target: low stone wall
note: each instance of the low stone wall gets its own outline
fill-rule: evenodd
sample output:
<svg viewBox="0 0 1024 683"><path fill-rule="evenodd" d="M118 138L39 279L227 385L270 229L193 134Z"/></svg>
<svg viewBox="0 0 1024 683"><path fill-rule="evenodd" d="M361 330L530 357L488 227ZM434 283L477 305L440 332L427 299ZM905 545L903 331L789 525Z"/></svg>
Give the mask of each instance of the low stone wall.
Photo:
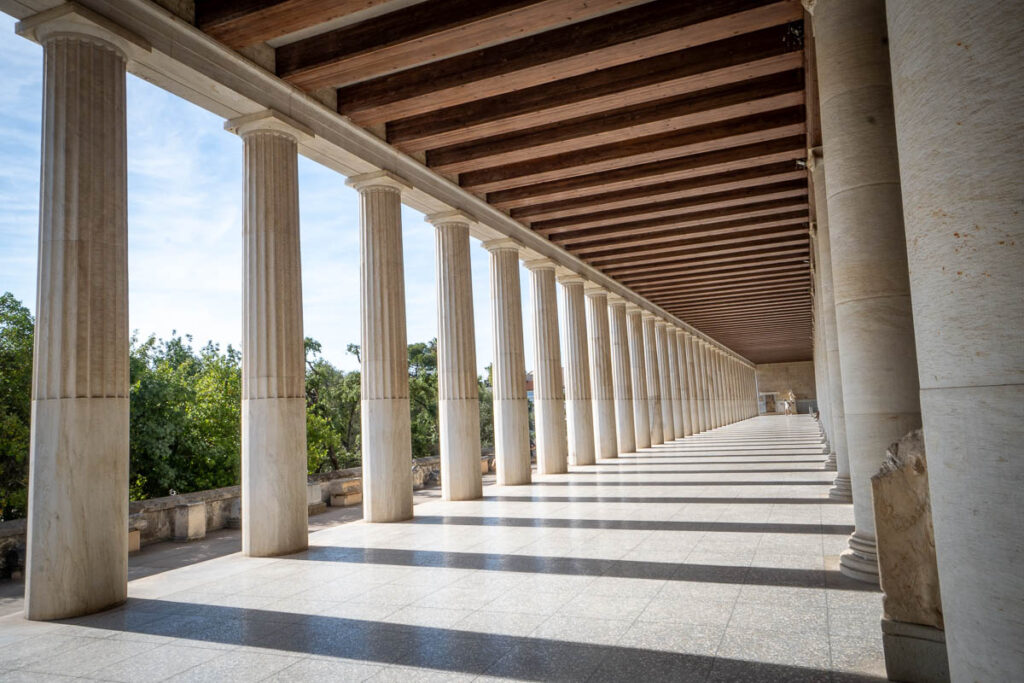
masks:
<svg viewBox="0 0 1024 683"><path fill-rule="evenodd" d="M140 546L176 539L194 539L203 537L206 532L228 527L239 528L241 523L241 486L232 486L177 495L131 502L129 506L129 530ZM341 499L342 481L346 490L361 490L361 467L309 475L308 480L309 492L308 499L310 514L318 514L331 504L333 494L336 502ZM9 577L12 571L19 571L24 565L26 519L0 522L0 578ZM429 457L412 460L413 485L416 490L438 486L440 481L440 457ZM205 509L205 527L193 516L178 514L182 509L191 508L201 503ZM494 453L487 453L481 457L481 472L494 472ZM362 497L348 498L354 502ZM179 528L188 523L188 528Z"/></svg>

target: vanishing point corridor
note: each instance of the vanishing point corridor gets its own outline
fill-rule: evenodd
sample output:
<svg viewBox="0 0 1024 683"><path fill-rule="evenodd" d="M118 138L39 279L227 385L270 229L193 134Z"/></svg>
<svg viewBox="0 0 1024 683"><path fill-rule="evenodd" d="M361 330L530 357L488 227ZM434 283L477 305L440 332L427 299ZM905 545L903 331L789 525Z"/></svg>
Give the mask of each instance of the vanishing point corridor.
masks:
<svg viewBox="0 0 1024 683"><path fill-rule="evenodd" d="M493 680L850 681L883 679L880 591L841 576L836 565L853 527L852 507L827 497L835 473L822 469L826 454L816 421L805 415L759 417L557 475L538 476L530 486L499 487L487 480L481 500L420 503L411 521L387 524L349 523L311 534L309 551L278 558L256 558L235 554L129 582L129 602L114 610L72 620L45 623L27 621L19 614L0 619L0 679L13 681L48 673L102 680Z"/></svg>

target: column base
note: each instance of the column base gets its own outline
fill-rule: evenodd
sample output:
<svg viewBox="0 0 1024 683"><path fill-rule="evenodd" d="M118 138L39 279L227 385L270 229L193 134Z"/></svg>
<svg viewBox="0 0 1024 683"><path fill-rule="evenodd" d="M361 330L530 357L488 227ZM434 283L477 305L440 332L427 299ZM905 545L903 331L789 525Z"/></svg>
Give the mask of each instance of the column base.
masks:
<svg viewBox="0 0 1024 683"><path fill-rule="evenodd" d="M875 585L879 585L879 578L876 545L874 539L867 539L855 531L849 538L849 548L840 555L839 566L841 574L855 580Z"/></svg>
<svg viewBox="0 0 1024 683"><path fill-rule="evenodd" d="M390 399L362 399L361 404L362 446L363 517L365 522L380 523L404 521L413 518L413 497L410 412L409 398Z"/></svg>
<svg viewBox="0 0 1024 683"><path fill-rule="evenodd" d="M829 471L837 471L837 458L836 453L833 451L829 453L828 457L823 465L823 469Z"/></svg>
<svg viewBox="0 0 1024 683"><path fill-rule="evenodd" d="M883 637L883 646L887 676L889 680L911 683L949 683L950 676L944 631L928 626L890 620L883 618L881 622Z"/></svg>
<svg viewBox="0 0 1024 683"><path fill-rule="evenodd" d="M479 399L444 399L439 402L439 422L442 496L443 500L472 500L482 497L482 484L480 468L480 460L481 452L479 434L480 430L479 407Z"/></svg>
<svg viewBox="0 0 1024 683"><path fill-rule="evenodd" d="M852 490L851 481L849 475L838 475L835 479L832 487L829 492L829 498L835 500L843 502L852 503Z"/></svg>

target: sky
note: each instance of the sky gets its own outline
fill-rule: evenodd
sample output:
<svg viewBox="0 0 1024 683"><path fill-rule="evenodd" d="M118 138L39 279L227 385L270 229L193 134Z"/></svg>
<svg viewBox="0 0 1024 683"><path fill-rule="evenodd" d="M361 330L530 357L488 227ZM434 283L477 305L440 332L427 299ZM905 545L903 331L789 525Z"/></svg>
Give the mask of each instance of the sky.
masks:
<svg viewBox="0 0 1024 683"><path fill-rule="evenodd" d="M243 203L243 148L241 139L223 130L223 119L129 74L127 82L128 217L129 243L129 325L140 337L191 334L197 346L209 341L239 347L241 336L241 263ZM40 145L42 47L13 34L14 20L0 12L0 292L10 291L35 313ZM359 343L359 268L357 195L340 174L299 156L299 180L304 332L322 344L324 358L346 370L357 369L356 359L345 351L349 343ZM437 336L434 228L416 211L403 206L403 225L408 341L426 341ZM472 239L472 265L477 364L481 370L492 361L488 253ZM528 302L528 272L521 268L527 368L532 368L531 324Z"/></svg>

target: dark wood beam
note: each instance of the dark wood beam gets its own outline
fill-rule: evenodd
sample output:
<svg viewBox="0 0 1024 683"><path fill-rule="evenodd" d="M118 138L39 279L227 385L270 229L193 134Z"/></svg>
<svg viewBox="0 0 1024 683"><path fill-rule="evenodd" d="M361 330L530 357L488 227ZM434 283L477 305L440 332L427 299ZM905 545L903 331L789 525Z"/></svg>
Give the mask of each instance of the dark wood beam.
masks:
<svg viewBox="0 0 1024 683"><path fill-rule="evenodd" d="M756 252L760 254L766 251L794 247L802 247L808 245L808 240L803 232L801 238L784 240L766 239L720 247L691 249L687 248L677 248L666 250L654 255L631 257L617 257L614 261L601 263L591 261L591 264L609 273L614 273L643 271L650 267L665 265L680 265L693 262L700 263L706 262L706 256L736 255Z"/></svg>
<svg viewBox="0 0 1024 683"><path fill-rule="evenodd" d="M454 56L472 50L481 50L507 42L511 36L519 38L552 30L640 4L645 0L503 0L428 0L352 25L321 33L280 47L277 52L277 73L303 87L337 86L369 80Z"/></svg>
<svg viewBox="0 0 1024 683"><path fill-rule="evenodd" d="M749 254L711 259L701 262L694 262L655 268L647 267L636 269L632 272L617 272L613 273L605 271L628 286L642 282L660 281L679 275L684 275L700 271L692 266L702 265L707 266L726 264L737 265L738 262L750 262L763 265L773 263L782 258L791 259L808 259L808 250L804 248L796 248L777 251L767 251L763 254Z"/></svg>
<svg viewBox="0 0 1024 683"><path fill-rule="evenodd" d="M547 83L406 118L389 121L386 128L387 141L406 152L426 150L603 112L639 102L675 96L799 68L803 63L800 41L795 39L799 24L787 24L703 45Z"/></svg>
<svg viewBox="0 0 1024 683"><path fill-rule="evenodd" d="M649 284L638 284L632 287L638 293L650 298L655 297L666 292L674 292L683 291L690 284L702 284L714 282L731 283L759 279L766 276L786 275L809 272L808 267L799 256L776 261L777 265L761 265L741 264L731 267L722 267L694 270L685 275L679 275L669 280L664 280Z"/></svg>
<svg viewBox="0 0 1024 683"><path fill-rule="evenodd" d="M764 230L776 228L790 228L801 227L807 231L807 220L805 212L799 210L775 215L699 224L694 227L674 227L666 230L625 237L614 237L578 245L572 248L573 253L581 258L598 257L610 252L619 252L647 247L656 247L673 242L685 242L692 239L738 234L754 230Z"/></svg>
<svg viewBox="0 0 1024 683"><path fill-rule="evenodd" d="M807 242L807 229L801 225L795 228L779 230L759 230L728 237L714 237L695 240L681 240L645 249L626 249L588 258L588 262L599 267L603 267L636 263L656 263L684 256L690 252L702 252L711 247L720 247L736 245L741 247L785 242Z"/></svg>
<svg viewBox="0 0 1024 683"><path fill-rule="evenodd" d="M810 282L809 274L797 274L795 275L786 275L772 279L766 278L759 280L730 284L706 283L700 286L691 286L679 287L678 293L669 295L663 294L656 297L659 302L669 303L685 301L691 299L698 299L702 296L737 293L752 293L762 291L773 291L777 288L795 285L807 286Z"/></svg>
<svg viewBox="0 0 1024 683"><path fill-rule="evenodd" d="M770 112L731 119L663 134L650 135L617 143L611 143L531 160L472 171L459 175L459 185L474 192L490 192L548 181L568 176L589 174L691 155L770 141L804 133L803 107L789 107Z"/></svg>
<svg viewBox="0 0 1024 683"><path fill-rule="evenodd" d="M384 4L391 0L198 0L195 4L195 24L200 30L230 47L237 49L266 41Z"/></svg>
<svg viewBox="0 0 1024 683"><path fill-rule="evenodd" d="M626 236L650 235L653 239L656 232L658 239L670 238L674 235L683 236L682 229L689 226L712 227L716 223L731 221L734 226L738 220L745 219L748 225L756 219L796 222L807 222L807 203L805 198L796 197L680 214L673 214L640 220L554 233L539 231L561 246L599 242L604 246Z"/></svg>
<svg viewBox="0 0 1024 683"><path fill-rule="evenodd" d="M554 234L580 228L599 227L642 219L673 215L684 215L685 210L707 211L785 199L806 197L808 191L806 179L793 180L721 192L711 192L700 195L656 201L640 202L624 207L564 217L533 221L529 224L533 229L544 234Z"/></svg>
<svg viewBox="0 0 1024 683"><path fill-rule="evenodd" d="M754 143L717 151L678 157L621 169L560 179L486 194L488 202L500 208L512 208L540 201L551 201L574 198L599 192L606 193L658 183L691 181L694 187L702 187L706 181L713 184L725 183L730 173L739 173L751 167L779 163L790 163L797 168L795 161L806 157L805 139L801 134L761 143Z"/></svg>
<svg viewBox="0 0 1024 683"><path fill-rule="evenodd" d="M801 19L800 4L791 0L720 0L716 2L680 3L676 0L658 0L640 6L452 57L338 89L338 110L364 125L407 117L594 71ZM343 83L326 68L305 71L300 64L291 64L292 71L281 74L300 87L309 90Z"/></svg>
<svg viewBox="0 0 1024 683"><path fill-rule="evenodd" d="M509 212L512 218L528 223L539 220L562 218L618 209L626 209L651 202L711 196L729 192L757 194L767 186L796 181L806 188L806 171L795 167L792 161L764 165L720 175L721 184L709 176L702 177L702 181L712 180L711 184L695 186L695 179L637 186L628 190L587 195L571 199L535 204L513 209Z"/></svg>
<svg viewBox="0 0 1024 683"><path fill-rule="evenodd" d="M480 139L457 145L428 150L426 156L427 165L442 173L459 173L532 159L605 144L624 144L627 140L662 134L714 123L723 120L754 115L803 104L803 79L801 71L790 71L736 84L730 84L675 97L637 103L615 110Z"/></svg>

